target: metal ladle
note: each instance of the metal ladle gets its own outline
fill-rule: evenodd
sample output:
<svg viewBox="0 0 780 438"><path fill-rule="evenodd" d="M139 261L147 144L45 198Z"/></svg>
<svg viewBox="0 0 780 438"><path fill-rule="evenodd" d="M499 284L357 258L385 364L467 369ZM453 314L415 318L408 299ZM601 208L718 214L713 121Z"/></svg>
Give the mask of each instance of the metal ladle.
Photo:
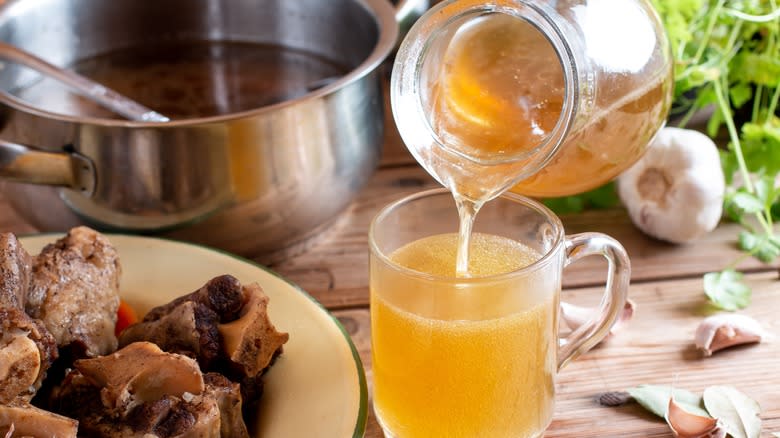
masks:
<svg viewBox="0 0 780 438"><path fill-rule="evenodd" d="M40 73L64 84L83 96L108 109L130 120L149 122L169 122L169 118L152 110L117 92L74 72L60 68L28 52L6 43L0 42L0 59L13 62L35 70Z"/></svg>

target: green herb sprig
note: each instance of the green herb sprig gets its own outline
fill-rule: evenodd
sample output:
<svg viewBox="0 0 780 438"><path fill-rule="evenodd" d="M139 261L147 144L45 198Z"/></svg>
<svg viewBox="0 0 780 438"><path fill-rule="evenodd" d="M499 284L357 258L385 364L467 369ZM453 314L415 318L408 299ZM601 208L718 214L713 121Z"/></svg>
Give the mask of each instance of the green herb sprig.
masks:
<svg viewBox="0 0 780 438"><path fill-rule="evenodd" d="M780 119L777 115L780 98L780 11L775 0L651 0L663 21L670 40L675 61L675 97L677 103L689 107L678 125L684 127L695 113L709 107L716 109L707 125L707 134L716 139L724 125L729 142L721 157L727 184L723 209L729 217L743 227L738 237L738 246L746 254L767 263L774 261L780 254L780 238L774 229L774 221L780 212L780 189L778 182L780 171ZM722 271L704 275L704 290L714 305L727 310L736 310L749 304L751 291L735 268L744 257L735 260Z"/></svg>

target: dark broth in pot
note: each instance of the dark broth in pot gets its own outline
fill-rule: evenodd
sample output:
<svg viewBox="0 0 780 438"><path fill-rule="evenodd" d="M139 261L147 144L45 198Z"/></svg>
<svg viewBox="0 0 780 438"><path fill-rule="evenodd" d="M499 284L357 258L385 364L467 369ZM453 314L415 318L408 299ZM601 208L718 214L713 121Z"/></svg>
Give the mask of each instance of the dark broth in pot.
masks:
<svg viewBox="0 0 780 438"><path fill-rule="evenodd" d="M70 68L172 119L181 119L221 115L250 110L292 99L324 86L349 72L345 66L311 53L274 45L232 42L179 42L127 48L79 61ZM63 114L117 119L121 117L69 91L66 87L51 79L44 79L16 92L17 96L42 109Z"/></svg>

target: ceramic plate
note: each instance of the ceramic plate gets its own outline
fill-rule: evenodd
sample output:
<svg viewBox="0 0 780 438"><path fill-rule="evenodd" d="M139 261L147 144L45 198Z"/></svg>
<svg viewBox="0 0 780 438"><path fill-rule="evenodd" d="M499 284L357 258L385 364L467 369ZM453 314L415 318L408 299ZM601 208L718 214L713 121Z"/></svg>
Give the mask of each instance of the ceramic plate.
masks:
<svg viewBox="0 0 780 438"><path fill-rule="evenodd" d="M311 297L294 285L275 274L251 262L214 250L186 243L135 236L109 235L109 239L118 249L123 270L120 285L121 297L137 310L140 317L153 307L195 290L217 275L231 274L244 283L258 282L270 297L269 316L279 330L288 332L290 336L282 354L264 378L264 392L256 417L248 420L256 423L257 437L361 437L365 430L367 407L367 389L363 369L355 347L341 325ZM21 238L24 247L32 254L37 254L44 245L58 239L57 234Z"/></svg>

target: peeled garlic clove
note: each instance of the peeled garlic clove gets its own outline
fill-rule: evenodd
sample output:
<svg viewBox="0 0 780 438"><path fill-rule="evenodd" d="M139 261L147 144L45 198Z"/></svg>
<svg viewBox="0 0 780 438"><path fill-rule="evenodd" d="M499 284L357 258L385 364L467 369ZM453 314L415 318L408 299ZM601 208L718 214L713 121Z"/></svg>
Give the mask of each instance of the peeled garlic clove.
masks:
<svg viewBox="0 0 780 438"><path fill-rule="evenodd" d="M666 420L676 438L725 438L726 432L718 423L716 419L695 414L686 411L675 402L674 398L670 398L666 416Z"/></svg>
<svg viewBox="0 0 780 438"><path fill-rule="evenodd" d="M593 316L599 311L595 308L589 308L573 305L565 302L561 302L561 315L566 324L571 330L575 330L586 323ZM610 333L617 332L622 324L630 320L633 316L636 305L630 298L626 303L617 320L610 330Z"/></svg>
<svg viewBox="0 0 780 438"><path fill-rule="evenodd" d="M702 350L705 355L708 356L717 351L732 346L749 343L757 343L767 336L767 334L758 322L752 318L745 315L737 314L719 314L707 318L701 322L696 331L695 336L695 344L698 349Z"/></svg>

